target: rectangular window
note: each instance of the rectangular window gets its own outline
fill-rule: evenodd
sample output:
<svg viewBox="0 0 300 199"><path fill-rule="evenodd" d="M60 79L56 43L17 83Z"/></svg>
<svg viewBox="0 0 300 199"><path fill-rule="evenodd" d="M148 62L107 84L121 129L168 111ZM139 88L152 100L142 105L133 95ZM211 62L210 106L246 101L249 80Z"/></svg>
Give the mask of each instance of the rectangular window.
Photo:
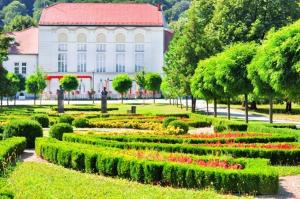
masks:
<svg viewBox="0 0 300 199"><path fill-rule="evenodd" d="M87 45L85 44L78 44L77 47L77 51L87 51Z"/></svg>
<svg viewBox="0 0 300 199"><path fill-rule="evenodd" d="M87 56L86 53L78 53L77 58L77 71L80 72L86 72L86 67L87 63L86 65L86 60Z"/></svg>
<svg viewBox="0 0 300 199"><path fill-rule="evenodd" d="M26 68L27 63L26 62L22 62L22 66L25 66Z"/></svg>
<svg viewBox="0 0 300 199"><path fill-rule="evenodd" d="M26 73L26 67L22 67L22 74L25 75Z"/></svg>
<svg viewBox="0 0 300 199"><path fill-rule="evenodd" d="M58 51L67 51L68 50L67 45L68 44L58 44Z"/></svg>
<svg viewBox="0 0 300 199"><path fill-rule="evenodd" d="M16 67L14 68L15 74L19 74L19 67Z"/></svg>
<svg viewBox="0 0 300 199"><path fill-rule="evenodd" d="M105 65L105 54L103 53L98 53L96 59L97 59L96 62L96 72L106 72Z"/></svg>
<svg viewBox="0 0 300 199"><path fill-rule="evenodd" d="M135 71L138 72L143 70L144 68L144 53L136 53L135 56Z"/></svg>
<svg viewBox="0 0 300 199"><path fill-rule="evenodd" d="M135 47L135 51L138 52L144 52L144 45L142 44L136 44Z"/></svg>
<svg viewBox="0 0 300 199"><path fill-rule="evenodd" d="M104 44L97 44L97 52L105 52L106 50L106 45Z"/></svg>
<svg viewBox="0 0 300 199"><path fill-rule="evenodd" d="M58 72L67 72L67 53L59 53L58 56Z"/></svg>
<svg viewBox="0 0 300 199"><path fill-rule="evenodd" d="M123 53L117 53L116 56L116 72L125 72L125 54Z"/></svg>
<svg viewBox="0 0 300 199"><path fill-rule="evenodd" d="M116 47L116 52L125 52L125 44L117 44Z"/></svg>
<svg viewBox="0 0 300 199"><path fill-rule="evenodd" d="M19 66L19 62L15 62L14 65L15 66Z"/></svg>

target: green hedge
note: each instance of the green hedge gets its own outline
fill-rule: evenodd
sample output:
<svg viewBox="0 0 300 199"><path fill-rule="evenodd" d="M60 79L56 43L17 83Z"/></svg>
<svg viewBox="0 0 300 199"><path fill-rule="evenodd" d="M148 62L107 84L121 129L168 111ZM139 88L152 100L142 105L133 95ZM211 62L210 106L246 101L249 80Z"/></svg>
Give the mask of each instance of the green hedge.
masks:
<svg viewBox="0 0 300 199"><path fill-rule="evenodd" d="M145 183L166 185L175 187L198 188L204 188L211 187L224 192L263 194L272 194L277 192L279 179L278 175L267 169L257 169L260 168L266 168L266 160L253 160L251 164L247 165L244 170L234 170L217 168L201 167L194 165L187 165L176 163L139 159L133 156L124 155L121 150L108 149L104 147L97 147L89 145L69 143L42 138L37 140L36 147L36 153L40 156L49 161L66 167L88 172L97 172L109 176L116 176L133 180Z"/></svg>
<svg viewBox="0 0 300 199"><path fill-rule="evenodd" d="M74 142L90 144L103 146L120 148L125 149L146 149L159 151L187 153L199 155L216 154L229 154L235 157L260 158L265 158L270 160L272 164L289 165L296 165L300 164L300 149L289 150L271 149L240 148L228 147L216 147L200 146L202 145L197 146L189 144L174 144L152 143L130 142L121 142L105 140L98 139L93 136L73 135L64 135L63 140L70 142Z"/></svg>
<svg viewBox="0 0 300 199"><path fill-rule="evenodd" d="M283 135L291 135L295 136L298 140L299 142L300 140L300 130L293 129L289 128L279 128L267 127L263 125L256 125L252 124L248 126L248 132L256 132L269 133L273 133Z"/></svg>
<svg viewBox="0 0 300 199"><path fill-rule="evenodd" d="M32 119L35 120L40 123L40 125L44 128L45 128L49 127L49 123L50 123L48 115L44 114L37 114L33 116Z"/></svg>
<svg viewBox="0 0 300 199"><path fill-rule="evenodd" d="M5 140L0 141L0 174L2 174L10 163L16 160L17 157L23 152L26 147L26 138L22 137L12 137L14 138L9 138Z"/></svg>

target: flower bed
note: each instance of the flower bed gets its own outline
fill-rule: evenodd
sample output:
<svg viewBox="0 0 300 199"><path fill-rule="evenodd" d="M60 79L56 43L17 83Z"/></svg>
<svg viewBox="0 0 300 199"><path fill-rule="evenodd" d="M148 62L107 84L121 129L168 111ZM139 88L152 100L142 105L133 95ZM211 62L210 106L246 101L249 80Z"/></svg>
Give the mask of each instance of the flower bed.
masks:
<svg viewBox="0 0 300 199"><path fill-rule="evenodd" d="M26 138L22 137L15 137L0 141L0 173L3 173L9 164L13 161L15 161L18 156L22 153L26 146Z"/></svg>
<svg viewBox="0 0 300 199"><path fill-rule="evenodd" d="M250 144L242 143L225 143L225 144L218 142L220 143L215 143L205 144L201 146L216 147L226 147L243 148L253 148L270 149L276 149L287 150L300 149L300 145L299 144L285 143L276 143L260 144L254 143Z"/></svg>
<svg viewBox="0 0 300 199"><path fill-rule="evenodd" d="M271 159L270 160L272 164L291 165L296 165L300 164L300 148L295 149L291 150L279 149L250 148L229 147L212 147L199 144L200 145L188 144L176 144L154 143L130 142L121 142L109 140L105 140L97 138L97 136L68 135L64 135L63 140L70 142L74 142L91 144L96 145L114 147L118 148L135 149L146 149L159 151L174 152L179 152L193 154L201 155L212 154L229 154L235 157L261 158ZM299 144L295 144L295 146L299 146Z"/></svg>
<svg viewBox="0 0 300 199"><path fill-rule="evenodd" d="M91 121L90 123L91 127L100 128L129 128L140 129L157 130L161 130L162 128L162 124L157 122L147 122L133 121L135 120L129 121L129 120L125 122L119 121Z"/></svg>
<svg viewBox="0 0 300 199"><path fill-rule="evenodd" d="M131 154L135 152L114 148L110 148L95 146L84 144L73 143L44 138L38 138L36 145L36 153L43 158L49 161L66 167L88 172L95 172L111 176L116 176L146 183L165 185L177 187L196 188L203 188L212 187L218 190L226 192L262 194L269 194L276 193L278 189L278 175L267 167L268 161L261 159L253 160L247 159L238 160L244 162L245 169L229 169L206 167L179 161L178 159L165 160L151 160ZM204 161L208 163L213 161Z"/></svg>

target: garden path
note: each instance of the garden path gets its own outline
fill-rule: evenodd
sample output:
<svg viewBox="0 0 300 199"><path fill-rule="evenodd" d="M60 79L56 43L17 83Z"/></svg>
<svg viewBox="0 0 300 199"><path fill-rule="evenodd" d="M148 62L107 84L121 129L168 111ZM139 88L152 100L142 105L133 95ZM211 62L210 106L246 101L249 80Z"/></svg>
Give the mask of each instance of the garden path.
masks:
<svg viewBox="0 0 300 199"><path fill-rule="evenodd" d="M34 149L25 149L21 156L20 160L23 162L47 162L47 161L37 156Z"/></svg>

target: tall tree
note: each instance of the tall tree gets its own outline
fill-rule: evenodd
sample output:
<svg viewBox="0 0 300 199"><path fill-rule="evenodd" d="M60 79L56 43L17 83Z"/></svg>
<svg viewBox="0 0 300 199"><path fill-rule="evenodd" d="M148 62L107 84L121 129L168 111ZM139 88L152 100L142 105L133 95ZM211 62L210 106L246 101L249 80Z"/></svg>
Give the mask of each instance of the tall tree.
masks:
<svg viewBox="0 0 300 199"><path fill-rule="evenodd" d="M128 75L126 74L119 74L121 75L117 75L113 80L112 85L115 90L121 94L121 101L123 105L123 101L124 93L125 95L132 86L132 81Z"/></svg>
<svg viewBox="0 0 300 199"><path fill-rule="evenodd" d="M146 85L146 89L152 91L153 93L153 99L155 104L155 96L156 92L159 92L160 91L160 87L162 82L162 80L161 76L157 73L148 73L145 78Z"/></svg>
<svg viewBox="0 0 300 199"><path fill-rule="evenodd" d="M17 15L7 24L5 24L4 29L4 31L9 32L16 31L20 31L22 30L36 25L36 24L33 18L27 15L25 16Z"/></svg>
<svg viewBox="0 0 300 199"><path fill-rule="evenodd" d="M216 69L216 73L217 81L224 89L224 93L228 93L232 96L245 95L245 119L248 123L248 95L253 91L253 87L251 83L250 79L248 79L248 75L247 66L252 60L256 53L257 45L253 42L250 43L239 43L232 45L227 48L221 53L217 55L219 59L218 62L219 63ZM230 105L230 102L227 103Z"/></svg>
<svg viewBox="0 0 300 199"><path fill-rule="evenodd" d="M30 93L34 95L34 104L35 106L36 102L37 95L42 93L46 87L47 86L46 83L44 74L39 70L41 69L37 69L37 71L26 79L26 86L25 84L26 92L29 93Z"/></svg>
<svg viewBox="0 0 300 199"><path fill-rule="evenodd" d="M1 12L3 16L3 21L4 25L6 25L10 23L14 18L15 16L20 15L25 15L27 11L26 8L26 6L17 0L13 0L11 3L4 7L2 11Z"/></svg>
<svg viewBox="0 0 300 199"><path fill-rule="evenodd" d="M143 93L145 89L146 84L145 75L146 77L146 73L143 69L141 72L140 70L137 74L136 72L135 79L135 80L139 88L138 87L139 97L143 97Z"/></svg>
<svg viewBox="0 0 300 199"><path fill-rule="evenodd" d="M78 78L77 80L76 76L72 75L65 75L60 81L60 85L64 90L68 92L68 105L70 102L70 92L77 89L79 85Z"/></svg>
<svg viewBox="0 0 300 199"><path fill-rule="evenodd" d="M9 98L13 98L16 99L16 95L19 90L20 79L19 78L16 74L12 73L7 73L7 77L6 92L7 102L7 106L9 105L8 100L9 102Z"/></svg>
<svg viewBox="0 0 300 199"><path fill-rule="evenodd" d="M259 50L249 67L249 76L259 93L265 93L269 95L270 109L270 122L273 123L273 114L272 110L273 104L273 99L276 93L286 96L290 99L298 99L300 95L300 56L299 52L300 40L300 20L291 25L283 28L276 32L269 33Z"/></svg>

